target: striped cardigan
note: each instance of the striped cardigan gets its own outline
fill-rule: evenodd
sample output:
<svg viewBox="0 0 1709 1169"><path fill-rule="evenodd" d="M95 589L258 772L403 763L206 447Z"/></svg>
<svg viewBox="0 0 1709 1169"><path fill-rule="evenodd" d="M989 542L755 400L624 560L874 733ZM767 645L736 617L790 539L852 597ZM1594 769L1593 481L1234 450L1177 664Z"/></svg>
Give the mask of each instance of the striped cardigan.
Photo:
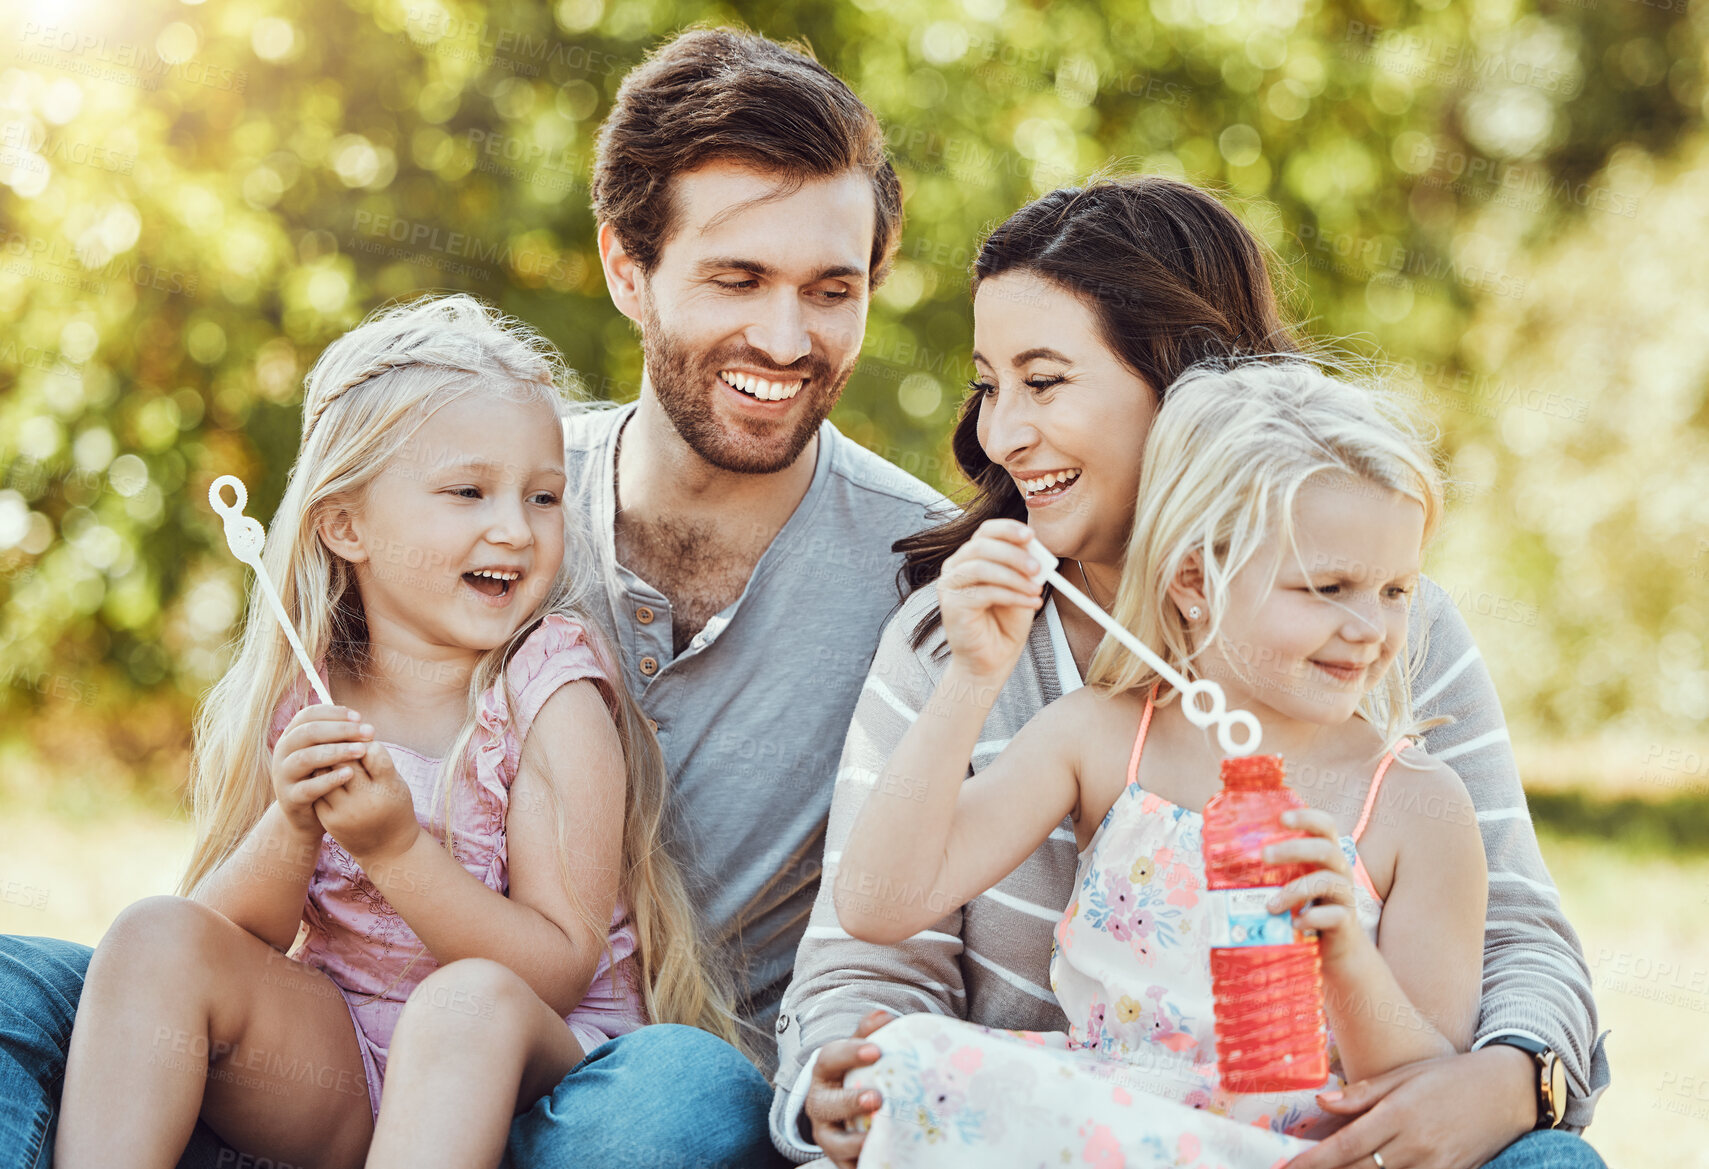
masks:
<svg viewBox="0 0 1709 1169"><path fill-rule="evenodd" d="M817 1155L799 1136L800 1093L791 1101L803 1067L820 1044L851 1036L860 1018L877 1007L899 1014L929 1011L999 1028L1066 1030L1067 1022L1048 983L1052 931L1070 897L1078 860L1074 830L1066 819L1036 851L995 887L903 943L888 947L859 942L841 930L832 901L838 858L867 792L942 674L948 659L941 627L918 652L908 646L912 630L936 601L935 586L926 586L905 600L884 631L844 745L829 817L820 887L776 1025L779 1047L771 1125L774 1144L797 1163ZM1414 683L1414 706L1420 721L1445 716L1452 721L1424 733L1426 750L1456 769L1474 801L1488 861L1489 887L1479 1041L1515 1030L1546 1042L1566 1064L1571 1092L1564 1123L1577 1130L1586 1124L1610 1077L1584 955L1541 857L1497 696L1464 620L1442 588L1426 579L1414 607L1410 644L1424 653ZM1046 616L1040 610L1021 658L984 725L972 762L974 772L992 760L1018 729L1062 692Z"/></svg>

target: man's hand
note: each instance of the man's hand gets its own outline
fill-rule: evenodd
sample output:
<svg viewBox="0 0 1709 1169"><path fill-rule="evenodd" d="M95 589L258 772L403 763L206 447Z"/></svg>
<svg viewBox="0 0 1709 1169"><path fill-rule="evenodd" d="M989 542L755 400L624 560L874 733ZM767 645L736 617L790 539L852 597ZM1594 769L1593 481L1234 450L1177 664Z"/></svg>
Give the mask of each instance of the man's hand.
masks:
<svg viewBox="0 0 1709 1169"><path fill-rule="evenodd" d="M854 1169L865 1139L865 1133L849 1130L848 1121L877 1111L881 1104L880 1093L869 1089L858 1094L843 1087L844 1077L855 1068L871 1064L879 1058L879 1047L861 1042L896 1017L887 1011L874 1010L860 1022L852 1039L833 1041L820 1048L811 1078L804 1111L811 1122L814 1141L838 1169Z"/></svg>
<svg viewBox="0 0 1709 1169"><path fill-rule="evenodd" d="M1369 1080L1350 1084L1335 1098L1321 1094L1317 1100L1329 1112L1354 1118L1344 1128L1288 1163L1287 1169L1373 1169L1372 1153L1380 1153L1385 1169L1477 1169L1536 1123L1535 1065L1525 1053L1507 1045L1494 1045L1477 1051L1409 1064Z"/></svg>

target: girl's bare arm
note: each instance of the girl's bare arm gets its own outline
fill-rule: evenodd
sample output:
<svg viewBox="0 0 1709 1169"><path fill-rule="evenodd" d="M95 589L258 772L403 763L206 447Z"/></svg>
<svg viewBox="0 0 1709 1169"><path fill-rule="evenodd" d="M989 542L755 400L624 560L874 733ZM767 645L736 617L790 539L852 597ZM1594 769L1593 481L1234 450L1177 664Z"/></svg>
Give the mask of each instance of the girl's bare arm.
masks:
<svg viewBox="0 0 1709 1169"><path fill-rule="evenodd" d="M310 880L324 833L312 807L315 801L349 781L354 764L373 740L373 728L360 723L356 714L343 706L315 705L300 711L277 739L268 778L276 798L233 853L189 895L279 950L288 950L297 937Z"/></svg>
<svg viewBox="0 0 1709 1169"><path fill-rule="evenodd" d="M1378 948L1387 968L1419 1015L1457 1053L1469 1049L1479 1011L1488 884L1486 861L1474 806L1462 782L1450 767L1415 750L1404 751L1392 766L1373 815L1394 817L1400 843L1393 880L1384 904Z"/></svg>
<svg viewBox="0 0 1709 1169"><path fill-rule="evenodd" d="M935 692L904 736L877 780L843 849L833 896L842 927L859 940L886 945L913 935L991 887L1023 861L1080 802L1077 744L1084 741L1092 703L1090 693L1075 692L1041 711L984 770L971 779L964 779L975 743L1000 685L959 669L953 661Z"/></svg>
<svg viewBox="0 0 1709 1169"><path fill-rule="evenodd" d="M1354 919L1351 873L1340 850L1332 817L1318 810L1289 813L1284 822L1314 835L1266 848L1271 863L1314 862L1322 868L1291 883L1277 899L1275 909L1299 907L1297 924L1320 931L1326 1010L1348 1081L1365 1080L1408 1063L1463 1051L1469 1046L1478 1003L1486 878L1481 844L1470 802L1457 777L1446 766L1410 752L1392 767L1377 806L1378 814L1403 818L1402 845L1393 881L1384 904L1377 945L1373 945Z"/></svg>
<svg viewBox="0 0 1709 1169"><path fill-rule="evenodd" d="M294 828L274 803L228 859L206 877L190 896L280 951L288 950L298 936L307 892L322 838L318 832L311 837Z"/></svg>

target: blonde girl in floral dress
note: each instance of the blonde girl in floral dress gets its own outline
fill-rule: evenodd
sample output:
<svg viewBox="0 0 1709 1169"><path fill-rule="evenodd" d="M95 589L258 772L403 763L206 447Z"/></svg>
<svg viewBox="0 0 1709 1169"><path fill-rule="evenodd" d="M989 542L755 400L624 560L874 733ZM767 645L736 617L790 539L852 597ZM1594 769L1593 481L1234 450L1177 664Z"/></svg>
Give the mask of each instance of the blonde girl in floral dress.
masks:
<svg viewBox="0 0 1709 1169"><path fill-rule="evenodd" d="M1193 727L1155 673L1107 638L1092 661L1087 685L1045 708L977 777L963 781L987 711L1017 660L1041 598L1024 523L990 520L946 564L939 591L951 661L938 688L890 758L844 847L834 897L842 927L865 942L890 943L913 935L998 882L1068 817L1081 849L1075 896L1056 927L1050 982L1071 1024L1067 1033L998 1031L934 1015L910 1015L873 1033L880 1060L850 1074L845 1087L883 1095L860 1158L861 1166L1277 1166L1333 1127L1316 1096L1408 1063L1466 1049L1478 1011L1486 874L1473 808L1457 775L1409 744L1405 632L1423 548L1441 513L1441 485L1428 449L1377 394L1298 362L1247 362L1191 372L1170 388L1147 441L1136 519L1113 615L1192 678L1211 678L1264 725L1263 751L1282 755L1308 809L1287 814L1296 838L1266 848L1269 862L1315 867L1272 897L1270 908L1320 936L1333 1074L1317 1089L1236 1096L1218 1086L1200 811L1219 788L1219 752L1211 735Z"/></svg>

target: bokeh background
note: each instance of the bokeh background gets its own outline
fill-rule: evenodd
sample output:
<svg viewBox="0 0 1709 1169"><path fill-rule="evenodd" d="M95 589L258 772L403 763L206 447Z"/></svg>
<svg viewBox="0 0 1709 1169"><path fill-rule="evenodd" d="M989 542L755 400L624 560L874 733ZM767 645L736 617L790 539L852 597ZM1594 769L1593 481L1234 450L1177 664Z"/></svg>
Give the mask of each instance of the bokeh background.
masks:
<svg viewBox="0 0 1709 1169"><path fill-rule="evenodd" d="M849 435L946 491L959 486L944 442L969 369L968 266L984 232L1034 195L1105 169L1176 174L1221 191L1275 251L1291 307L1312 333L1384 361L1435 422L1454 482L1449 520L1429 563L1469 621L1500 687L1545 850L1595 975L1617 1077L1589 1135L1613 1166L1709 1165L1709 713L1709 161L1706 0L1119 0L854 0L848 3L689 4L660 0L125 0L9 0L0 10L0 827L0 931L97 939L120 906L173 885L189 845L180 805L194 703L227 662L246 588L205 502L212 478L234 472L251 485L251 515L270 517L295 450L302 375L323 346L379 302L427 288L468 290L535 324L560 345L592 397L627 399L639 392L640 348L603 293L587 199L590 146L621 76L661 38L694 21L738 22L779 39L803 37L880 115L906 191L906 226L895 273L875 299L861 364L833 418Z"/></svg>

